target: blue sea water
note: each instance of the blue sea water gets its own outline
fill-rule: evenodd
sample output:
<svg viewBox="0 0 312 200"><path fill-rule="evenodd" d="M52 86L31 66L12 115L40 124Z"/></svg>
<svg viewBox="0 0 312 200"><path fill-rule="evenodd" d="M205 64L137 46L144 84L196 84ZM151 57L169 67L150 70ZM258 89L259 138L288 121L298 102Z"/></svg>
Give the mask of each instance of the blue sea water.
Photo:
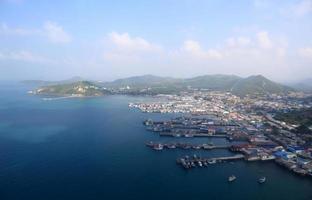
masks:
<svg viewBox="0 0 312 200"><path fill-rule="evenodd" d="M207 168L197 169L187 171L176 165L176 157L195 153L202 156L211 157L232 154L226 150L199 151L173 150L157 152L146 147L144 143L151 140L156 141L172 141L177 139L166 137L161 138L154 133L146 131L142 123L145 118L160 119L169 119L176 115L147 114L127 108L128 102L142 101L147 97L113 96L108 96L96 98L64 99L49 101L44 101L40 97L27 94L29 87L21 84L0 82L0 200L45 200L130 199L181 199L214 199L223 200L227 199L278 200L312 200L312 181L307 178L298 177L278 166L273 162L260 163L256 162L248 163L242 161L212 165ZM223 144L228 142L222 139L201 139L187 139L195 143L213 142L217 144ZM256 180L261 176L266 176L268 181L260 186ZM237 175L237 180L231 184L227 182L228 176L233 174Z"/></svg>

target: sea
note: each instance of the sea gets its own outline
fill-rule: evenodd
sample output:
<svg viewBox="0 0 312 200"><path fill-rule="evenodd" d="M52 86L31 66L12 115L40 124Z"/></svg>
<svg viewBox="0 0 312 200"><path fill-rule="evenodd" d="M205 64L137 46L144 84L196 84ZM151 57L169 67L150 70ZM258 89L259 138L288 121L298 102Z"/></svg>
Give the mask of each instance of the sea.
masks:
<svg viewBox="0 0 312 200"><path fill-rule="evenodd" d="M218 163L205 168L198 168L191 170L185 170L176 164L176 159L182 156L195 154L204 157L212 157L232 155L228 150L173 150L155 151L145 146L145 142L152 141L170 142L177 141L195 143L204 143L225 144L230 143L222 138L209 139L205 138L182 138L160 137L155 133L147 131L142 123L144 119L165 120L180 116L176 114L143 113L135 109L128 108L128 103L150 101L152 97L126 96L107 96L92 98L78 98L45 100L41 97L26 93L36 86L13 82L0 82L0 200L117 200L121 199L146 200L164 200L168 199L181 200L271 200L312 200L312 178L299 177L270 161L266 162L249 162L241 161ZM228 177L233 174L238 178L234 182L228 183ZM263 185L257 182L263 175L267 180Z"/></svg>

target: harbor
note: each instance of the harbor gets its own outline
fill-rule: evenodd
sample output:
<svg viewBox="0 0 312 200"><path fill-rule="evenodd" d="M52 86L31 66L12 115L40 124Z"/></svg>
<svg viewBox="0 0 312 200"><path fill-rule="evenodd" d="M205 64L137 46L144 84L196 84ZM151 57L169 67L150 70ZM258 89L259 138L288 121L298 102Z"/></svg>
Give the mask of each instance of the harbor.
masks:
<svg viewBox="0 0 312 200"><path fill-rule="evenodd" d="M303 176L312 177L311 149L305 149L301 147L293 145L285 145L277 140L273 136L265 134L264 130L248 127L240 122L231 120L225 120L217 116L183 116L164 121L156 121L149 119L142 121L147 130L161 137L170 137L175 138L171 141L167 142L148 141L146 146L156 151L171 150L175 149L192 151L196 150L201 151L210 151L216 149L224 149L236 155L210 158L193 155L182 157L177 159L177 163L185 169L191 169L197 167L208 167L210 164L221 163L228 161L243 160L247 162L256 162L275 161L276 164L283 167L296 174ZM207 142L206 138L217 138L224 139L228 142L216 145L211 142ZM187 141L198 137L198 140L206 140L206 142L195 144ZM174 140L180 140L184 140L179 142Z"/></svg>

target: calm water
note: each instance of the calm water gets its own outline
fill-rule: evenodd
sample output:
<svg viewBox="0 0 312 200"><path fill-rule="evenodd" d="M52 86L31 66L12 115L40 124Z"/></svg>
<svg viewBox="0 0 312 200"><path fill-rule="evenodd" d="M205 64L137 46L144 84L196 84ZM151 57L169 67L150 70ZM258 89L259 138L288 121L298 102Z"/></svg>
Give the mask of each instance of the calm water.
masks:
<svg viewBox="0 0 312 200"><path fill-rule="evenodd" d="M180 199L259 199L312 200L312 180L295 176L272 163L247 163L240 161L233 164L227 163L214 165L207 168L186 171L176 165L175 161L177 157L195 153L182 150L175 150L160 152L156 152L144 146L144 142L152 140L157 141L172 141L174 138L160 138L156 135L145 130L142 121L147 118L158 119L171 118L175 115L145 114L127 107L128 102L144 100L142 97L112 96L97 98L75 99L67 99L51 101L44 101L38 97L26 95L27 87L22 85L2 82L0 86L0 200L26 199L33 200L42 199L49 200L76 199ZM210 157L231 154L225 150L214 150L209 152L197 151L199 155ZM234 173L238 178L236 182L229 184L226 177ZM267 182L262 185L257 184L257 179L264 174L267 178ZM195 143L206 143L209 139L190 139ZM220 144L227 143L223 139L214 139L209 141Z"/></svg>

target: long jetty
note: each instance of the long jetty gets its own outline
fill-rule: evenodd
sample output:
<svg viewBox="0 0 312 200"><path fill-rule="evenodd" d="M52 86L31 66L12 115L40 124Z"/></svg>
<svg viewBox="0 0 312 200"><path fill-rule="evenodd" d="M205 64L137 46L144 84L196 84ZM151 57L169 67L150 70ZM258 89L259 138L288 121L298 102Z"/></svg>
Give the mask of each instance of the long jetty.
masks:
<svg viewBox="0 0 312 200"><path fill-rule="evenodd" d="M186 160L195 162L200 161L208 161L212 160L221 161L236 160L244 159L246 157L242 154L235 154L237 155L229 156L217 157L211 158L207 158L195 157L183 158L179 158L182 159L186 159Z"/></svg>
<svg viewBox="0 0 312 200"><path fill-rule="evenodd" d="M153 141L146 143L146 146L156 150L171 149L193 149L198 150L202 149L203 150L222 149L227 149L231 148L231 145L221 145L205 144L207 143L201 144L182 143L179 143L181 142L175 143L174 142L168 143L151 142Z"/></svg>
<svg viewBox="0 0 312 200"><path fill-rule="evenodd" d="M196 167L206 167L210 164L214 164L218 162L230 161L244 159L245 157L245 156L241 154L237 154L233 156L229 156L210 158L204 158L198 157L195 155L192 157L186 156L183 158L178 158L177 160L177 164L179 164L186 169L190 169Z"/></svg>
<svg viewBox="0 0 312 200"><path fill-rule="evenodd" d="M228 135L224 134L214 134L210 135L205 133L194 133L194 134L180 133L182 134L178 133L164 132L160 132L159 135L162 136L179 137L204 137L221 138L228 138Z"/></svg>

